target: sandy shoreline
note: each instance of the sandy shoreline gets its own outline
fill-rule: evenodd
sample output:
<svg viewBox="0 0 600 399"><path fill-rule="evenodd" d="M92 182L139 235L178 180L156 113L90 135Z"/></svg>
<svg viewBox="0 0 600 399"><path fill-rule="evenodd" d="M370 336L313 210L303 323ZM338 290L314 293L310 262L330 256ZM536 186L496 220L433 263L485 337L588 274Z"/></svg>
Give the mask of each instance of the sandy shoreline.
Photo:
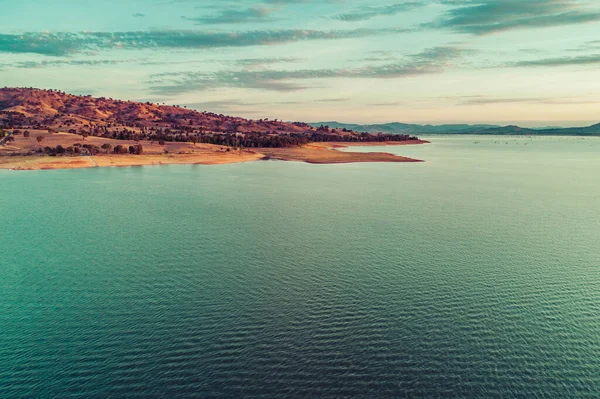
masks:
<svg viewBox="0 0 600 399"><path fill-rule="evenodd" d="M270 159L288 161L298 161L315 164L331 164L373 162L424 162L420 160L400 156L384 152L361 152L339 151L335 149L356 146L375 146L398 145L414 145L427 143L426 141L414 140L415 141L395 142L382 142L348 143L331 142L321 143L311 143L301 147L293 148L276 148L260 149L260 151Z"/></svg>
<svg viewBox="0 0 600 399"><path fill-rule="evenodd" d="M186 144L178 147L179 152L167 153L155 151L146 153L142 155L124 155L104 154L93 156L48 156L32 155L28 156L0 154L0 169L21 170L40 170L106 167L124 167L153 165L186 164L211 165L247 162L261 160L273 160L294 161L318 164L332 164L366 162L422 162L418 160L383 152L348 152L335 149L356 146L414 145L428 142L416 140L407 142L345 143L312 143L298 148L260 148L249 150L227 150L219 146L206 145L194 146ZM148 148L153 149L152 144L148 143Z"/></svg>
<svg viewBox="0 0 600 399"><path fill-rule="evenodd" d="M39 170L62 169L90 168L101 167L121 167L178 164L192 164L209 165L235 163L253 161L262 159L264 155L256 153L246 152L239 152L226 155L217 153L211 154L180 154L157 155L153 154L145 155L106 155L71 157L65 156L61 157L39 156L10 156L0 157L0 169L21 170Z"/></svg>

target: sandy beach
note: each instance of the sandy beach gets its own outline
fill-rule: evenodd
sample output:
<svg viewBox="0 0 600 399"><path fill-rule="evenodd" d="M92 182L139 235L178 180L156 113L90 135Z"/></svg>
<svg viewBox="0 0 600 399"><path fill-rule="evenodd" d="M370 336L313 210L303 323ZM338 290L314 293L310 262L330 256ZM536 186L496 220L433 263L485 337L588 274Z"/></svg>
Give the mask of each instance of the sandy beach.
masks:
<svg viewBox="0 0 600 399"><path fill-rule="evenodd" d="M353 152L339 151L336 149L357 146L375 146L398 145L414 145L427 143L426 141L414 140L415 141L395 142L379 142L357 143L312 143L301 147L289 148L276 148L260 149L261 152L271 159L290 161L299 161L308 163L319 164L354 163L365 162L423 162L420 160L404 157L384 152Z"/></svg>

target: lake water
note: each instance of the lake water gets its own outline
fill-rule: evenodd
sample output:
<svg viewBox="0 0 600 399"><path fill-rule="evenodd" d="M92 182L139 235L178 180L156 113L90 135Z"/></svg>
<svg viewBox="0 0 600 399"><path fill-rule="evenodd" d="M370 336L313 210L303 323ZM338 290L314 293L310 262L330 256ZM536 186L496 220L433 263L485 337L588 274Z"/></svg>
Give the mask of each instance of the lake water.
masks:
<svg viewBox="0 0 600 399"><path fill-rule="evenodd" d="M22 172L0 171L0 397L364 397L598 397L600 387L600 139L441 136L422 146L353 149L359 151L384 150L428 161L417 164L314 165L273 161L217 166L171 166Z"/></svg>

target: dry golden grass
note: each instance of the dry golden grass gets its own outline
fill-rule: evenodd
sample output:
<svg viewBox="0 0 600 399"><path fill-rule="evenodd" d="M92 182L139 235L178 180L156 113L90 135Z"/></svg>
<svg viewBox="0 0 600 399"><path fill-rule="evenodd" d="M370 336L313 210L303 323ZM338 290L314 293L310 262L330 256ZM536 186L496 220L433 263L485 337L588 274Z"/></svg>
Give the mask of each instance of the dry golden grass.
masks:
<svg viewBox="0 0 600 399"><path fill-rule="evenodd" d="M250 120L242 118L200 112L183 107L162 105L84 96L75 96L63 92L26 88L0 88L0 111L20 113L25 119L21 126L34 126L39 123L57 130L82 129L89 130L90 126L105 126L110 123L113 127L125 127L129 130L137 130L142 126L155 126L170 127L174 124L188 127L192 126L207 131L235 130L241 132L302 132L308 129L312 131L310 127L270 120ZM138 126L132 129L132 125Z"/></svg>
<svg viewBox="0 0 600 399"><path fill-rule="evenodd" d="M99 147L107 143L114 147L118 145L122 145L127 147L138 143L131 140L118 140L92 136L89 136L85 139L80 135L61 132L57 133L50 133L43 131L30 130L30 136L28 139L21 134L14 136L16 140L5 147L0 147L0 155L9 155L12 153L25 153L29 151L36 151L47 146L54 147L61 145L66 148L77 143L82 144L92 144ZM214 147L223 148L222 146L215 146L203 144L198 144L194 146L192 143L167 143L163 146L158 144L158 142L140 141L139 144L143 144L144 153L151 154L162 154L166 151L171 152L189 152L207 150L213 151ZM37 137L43 137L42 141L38 144Z"/></svg>

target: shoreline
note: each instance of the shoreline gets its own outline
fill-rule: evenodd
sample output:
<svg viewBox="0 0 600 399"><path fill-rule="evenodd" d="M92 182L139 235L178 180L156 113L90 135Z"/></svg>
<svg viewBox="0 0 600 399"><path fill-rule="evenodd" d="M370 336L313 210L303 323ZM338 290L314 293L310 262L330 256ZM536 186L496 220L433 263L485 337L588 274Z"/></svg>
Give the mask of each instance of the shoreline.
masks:
<svg viewBox="0 0 600 399"><path fill-rule="evenodd" d="M227 152L216 146L203 146L200 151L185 153L151 153L139 155L123 154L125 155L101 154L93 156L4 155L0 156L0 169L15 170L41 170L74 169L104 167L126 167L180 164L211 165L226 164L266 160L275 160L303 162L313 164L337 164L371 162L424 162L420 160L400 156L384 152L356 152L340 151L336 149L357 146L419 145L429 143L423 140L413 140L404 142L334 142L312 143L300 147L286 148L259 148L251 150L236 150Z"/></svg>
<svg viewBox="0 0 600 399"><path fill-rule="evenodd" d="M301 147L291 148L275 148L261 149L259 150L269 158L267 159L286 161L296 161L314 164L334 164L355 163L378 162L405 163L425 162L421 160L401 156L385 152L362 152L340 151L336 150L341 148L371 146L388 146L417 145L429 143L423 140L410 140L412 141L394 142L333 142L311 143Z"/></svg>

